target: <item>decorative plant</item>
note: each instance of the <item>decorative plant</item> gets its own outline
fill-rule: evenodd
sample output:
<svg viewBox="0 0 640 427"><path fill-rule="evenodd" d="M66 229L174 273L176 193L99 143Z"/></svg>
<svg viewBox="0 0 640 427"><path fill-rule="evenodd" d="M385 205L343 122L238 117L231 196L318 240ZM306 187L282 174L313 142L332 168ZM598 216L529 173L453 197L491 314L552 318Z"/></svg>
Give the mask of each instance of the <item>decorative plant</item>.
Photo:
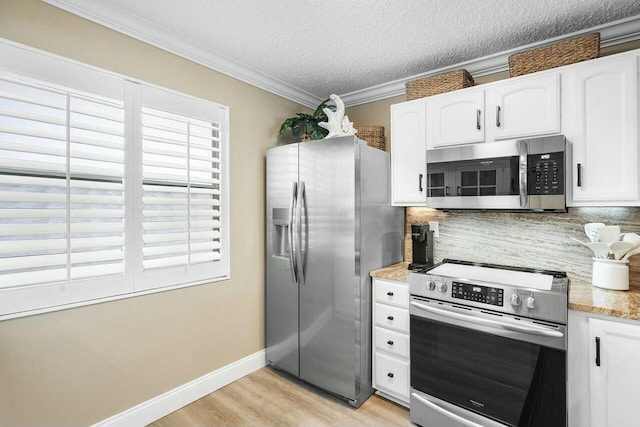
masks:
<svg viewBox="0 0 640 427"><path fill-rule="evenodd" d="M320 121L321 122L327 121L327 116L323 110L325 108L335 109L335 107L326 105L326 102L330 99L326 99L317 107L313 114L297 113L296 117L287 118L281 126L280 131L281 136L287 129L291 128L293 135L303 141L315 140L324 138L328 134L328 130L319 126Z"/></svg>

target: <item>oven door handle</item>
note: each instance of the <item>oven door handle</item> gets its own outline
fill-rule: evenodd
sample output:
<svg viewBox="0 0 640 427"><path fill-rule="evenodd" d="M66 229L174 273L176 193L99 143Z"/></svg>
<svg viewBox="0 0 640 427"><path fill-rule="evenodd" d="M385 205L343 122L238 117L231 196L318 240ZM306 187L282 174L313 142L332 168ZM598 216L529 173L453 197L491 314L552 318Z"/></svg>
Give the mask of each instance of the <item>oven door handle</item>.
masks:
<svg viewBox="0 0 640 427"><path fill-rule="evenodd" d="M416 393L411 393L411 396L417 400L421 403L425 404L433 410L449 418L466 427L484 427L477 423L468 420L448 410L443 408L436 404L424 398Z"/></svg>
<svg viewBox="0 0 640 427"><path fill-rule="evenodd" d="M493 320L480 318L437 308L428 306L412 301L410 304L416 308L436 314L455 319L491 327L500 328L512 331L525 333L549 337L562 337L565 335L562 332L534 326L522 326L510 324Z"/></svg>

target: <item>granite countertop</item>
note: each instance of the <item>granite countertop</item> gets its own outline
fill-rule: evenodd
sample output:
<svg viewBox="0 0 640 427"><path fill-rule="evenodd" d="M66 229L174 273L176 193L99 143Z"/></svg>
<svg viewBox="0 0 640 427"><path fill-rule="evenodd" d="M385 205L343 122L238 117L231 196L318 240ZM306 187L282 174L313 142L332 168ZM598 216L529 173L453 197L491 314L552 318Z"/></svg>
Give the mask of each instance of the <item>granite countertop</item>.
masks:
<svg viewBox="0 0 640 427"><path fill-rule="evenodd" d="M611 316L635 320L640 320L640 288L632 287L627 291L618 291L602 289L594 286L589 283L576 280L571 280L569 290L569 308L571 309ZM375 278L380 278L403 282L408 282L409 276L408 263L403 262L372 271L371 276Z"/></svg>

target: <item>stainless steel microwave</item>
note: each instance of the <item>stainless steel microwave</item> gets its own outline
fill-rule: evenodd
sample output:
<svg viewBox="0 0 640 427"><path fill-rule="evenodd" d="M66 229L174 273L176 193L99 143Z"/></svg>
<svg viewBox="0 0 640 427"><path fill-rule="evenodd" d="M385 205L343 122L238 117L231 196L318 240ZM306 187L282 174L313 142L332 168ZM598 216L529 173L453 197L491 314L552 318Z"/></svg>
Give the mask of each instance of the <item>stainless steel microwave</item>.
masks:
<svg viewBox="0 0 640 427"><path fill-rule="evenodd" d="M426 151L427 167L427 207L449 210L469 209L478 210L491 209L519 211L520 210L566 212L566 199L565 195L566 181L565 172L566 142L563 134L547 137L502 141L429 150Z"/></svg>

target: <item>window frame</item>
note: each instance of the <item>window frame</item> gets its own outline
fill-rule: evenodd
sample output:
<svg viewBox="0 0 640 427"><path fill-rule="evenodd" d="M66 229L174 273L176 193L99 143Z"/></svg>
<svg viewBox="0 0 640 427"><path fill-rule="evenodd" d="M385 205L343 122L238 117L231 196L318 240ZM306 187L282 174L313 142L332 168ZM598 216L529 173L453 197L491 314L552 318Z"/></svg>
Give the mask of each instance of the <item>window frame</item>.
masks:
<svg viewBox="0 0 640 427"><path fill-rule="evenodd" d="M124 198L125 272L119 282L108 278L78 279L65 282L0 289L0 321L20 317L161 292L230 279L230 225L229 108L223 105L125 76L20 44L0 39L0 76L18 80L34 81L52 88L68 92L123 100L125 107L125 175ZM195 118L214 121L201 112L208 108L217 111L220 128L220 260L199 265L201 273L185 276L184 272L175 271L169 276L165 268L158 269L153 276L142 270L142 118L142 102L144 92L159 94L166 99L173 99L174 104L181 107L170 112L186 115L192 111ZM150 107L157 108L151 101Z"/></svg>

